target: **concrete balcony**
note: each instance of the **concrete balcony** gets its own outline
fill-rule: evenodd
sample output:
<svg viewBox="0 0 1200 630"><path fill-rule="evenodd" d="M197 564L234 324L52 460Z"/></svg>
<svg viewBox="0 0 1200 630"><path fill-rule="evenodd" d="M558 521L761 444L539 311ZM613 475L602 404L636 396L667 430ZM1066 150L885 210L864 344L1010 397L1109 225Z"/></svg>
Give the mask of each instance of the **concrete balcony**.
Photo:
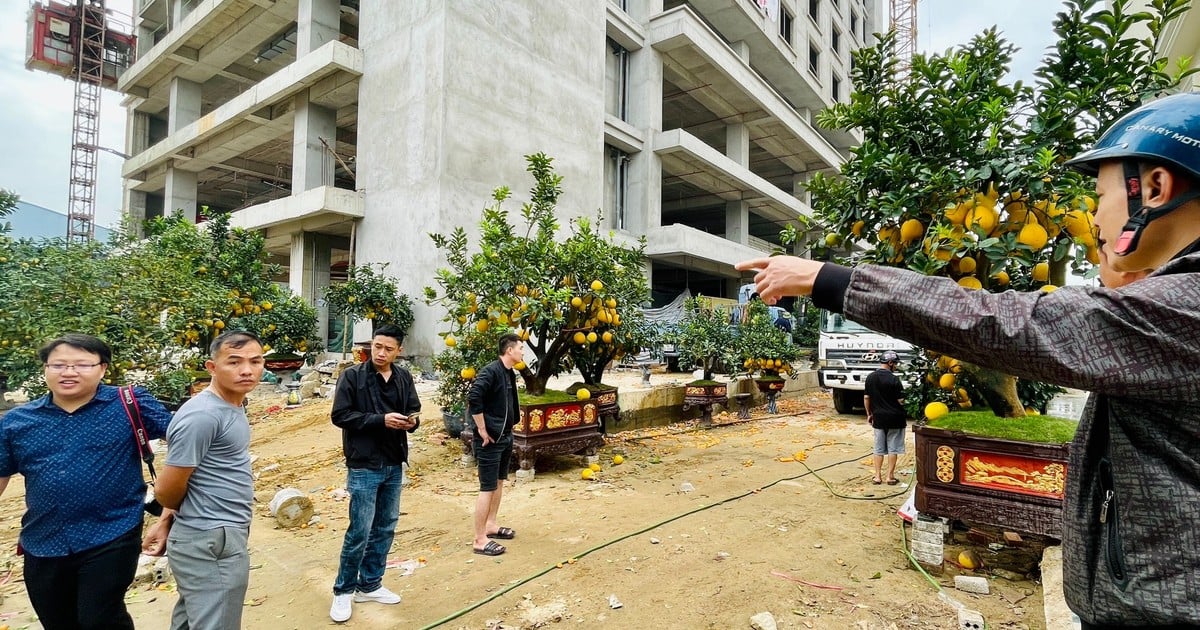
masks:
<svg viewBox="0 0 1200 630"><path fill-rule="evenodd" d="M364 217L365 197L364 192L341 189L329 186L322 186L304 192L243 209L233 213L230 220L231 226L264 231L269 246L284 246L292 234L298 232L314 232L347 235L349 223Z"/></svg>
<svg viewBox="0 0 1200 630"><path fill-rule="evenodd" d="M357 102L357 82L362 73L363 58L360 50L335 41L328 43L298 60L209 113L125 162L122 173L125 178L139 180L135 190L152 191L162 188L166 170L170 166L198 172L277 138L290 130L293 122L291 111L293 97L307 89L310 101L320 106L336 109Z"/></svg>
<svg viewBox="0 0 1200 630"><path fill-rule="evenodd" d="M832 105L833 100L814 79L808 70L807 60L781 39L776 26L763 12L749 2L738 0L687 0L689 4L729 42L743 41L749 46L752 65L755 71L763 77L794 106L816 112ZM851 133L835 130L821 130L821 134L842 150L856 145L860 142ZM809 19L805 15L796 19ZM831 54L828 50L822 54Z"/></svg>
<svg viewBox="0 0 1200 630"><path fill-rule="evenodd" d="M118 84L118 91L146 100L138 105L139 110L156 112L167 106L169 82L173 76L202 84L215 77L221 77L242 85L251 85L265 77L264 71L234 64L297 18L297 0L283 0L268 2L245 0L202 0L158 42L145 52L122 76ZM158 6L152 3L147 9Z"/></svg>
<svg viewBox="0 0 1200 630"><path fill-rule="evenodd" d="M664 75L722 120L743 122L750 128L751 140L796 172L838 169L844 161L844 155L824 136L782 95L685 5L656 16L649 22L647 42L663 55ZM793 68L790 81L799 84L807 79ZM741 11L743 2L738 4L729 11Z"/></svg>
<svg viewBox="0 0 1200 630"><path fill-rule="evenodd" d="M653 149L662 160L662 169L664 174L678 177L695 186L713 194L726 201L746 201L750 211L772 221L784 223L794 220L800 216L811 216L812 210L808 205L740 165L707 144L683 130L675 129L658 134L654 139Z"/></svg>
<svg viewBox="0 0 1200 630"><path fill-rule="evenodd" d="M733 264L769 253L769 248L761 249L739 244L721 237L681 224L674 224L650 229L646 237L647 241L646 254L649 258L687 268L699 270L715 275L733 278L740 277L740 273L733 269Z"/></svg>

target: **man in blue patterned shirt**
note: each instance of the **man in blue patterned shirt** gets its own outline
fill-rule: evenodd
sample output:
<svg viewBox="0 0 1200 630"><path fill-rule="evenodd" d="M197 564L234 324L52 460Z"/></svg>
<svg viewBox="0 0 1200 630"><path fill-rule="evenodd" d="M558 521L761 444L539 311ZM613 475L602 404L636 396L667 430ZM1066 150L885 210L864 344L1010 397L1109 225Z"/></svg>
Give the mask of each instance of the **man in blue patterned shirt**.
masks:
<svg viewBox="0 0 1200 630"><path fill-rule="evenodd" d="M51 341L39 350L49 394L8 412L0 421L0 495L14 473L24 476L26 508L19 539L25 553L24 574L28 595L43 627L47 629L134 628L124 602L125 591L133 580L140 548L145 490L142 464L130 422L115 387L100 384L111 359L111 350L102 340L73 332ZM172 415L146 391L138 389L134 393L150 438L163 438Z"/></svg>

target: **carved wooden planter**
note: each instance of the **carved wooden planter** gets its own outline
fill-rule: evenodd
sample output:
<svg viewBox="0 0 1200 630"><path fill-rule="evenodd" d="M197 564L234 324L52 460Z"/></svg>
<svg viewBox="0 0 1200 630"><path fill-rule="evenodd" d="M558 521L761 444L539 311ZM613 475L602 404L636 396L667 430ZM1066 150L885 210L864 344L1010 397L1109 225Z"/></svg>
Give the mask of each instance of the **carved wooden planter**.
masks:
<svg viewBox="0 0 1200 630"><path fill-rule="evenodd" d="M580 453L593 456L598 448L604 444L604 439L599 430L599 415L597 402L591 400L584 401L521 405L519 421L514 428L514 452L521 471L533 470L537 454L567 454Z"/></svg>
<svg viewBox="0 0 1200 630"><path fill-rule="evenodd" d="M1045 444L984 437L917 424L915 432L917 470L916 509L922 513L1001 527L1009 530L1061 538L1061 515L1067 470L1069 444Z"/></svg>
<svg viewBox="0 0 1200 630"><path fill-rule="evenodd" d="M778 395L784 388L787 382L782 378L775 374L766 374L755 379L755 383L760 392L766 395L767 401L767 408L768 413L778 413L777 400Z"/></svg>
<svg viewBox="0 0 1200 630"><path fill-rule="evenodd" d="M575 395L579 389L587 389L591 394L590 400L596 402L599 419L597 430L603 433L607 427L611 427L619 418L620 412L619 400L617 387L604 384L588 385L581 383L574 383L565 390L568 394Z"/></svg>
<svg viewBox="0 0 1200 630"><path fill-rule="evenodd" d="M685 385L685 391L683 408L684 412L693 407L700 408L702 414L701 419L703 425L707 426L711 424L712 416L712 407L717 404L728 405L728 391L727 384L704 381L695 381Z"/></svg>
<svg viewBox="0 0 1200 630"><path fill-rule="evenodd" d="M292 355L277 357L266 357L264 363L265 368L273 372L293 370L297 370L304 366L305 360L303 357Z"/></svg>

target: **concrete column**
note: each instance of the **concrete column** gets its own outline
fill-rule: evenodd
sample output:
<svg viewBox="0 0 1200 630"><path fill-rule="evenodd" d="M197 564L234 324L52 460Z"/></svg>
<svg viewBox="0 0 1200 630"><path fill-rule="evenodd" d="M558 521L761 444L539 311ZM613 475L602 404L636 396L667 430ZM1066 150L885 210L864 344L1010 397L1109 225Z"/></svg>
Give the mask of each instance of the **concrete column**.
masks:
<svg viewBox="0 0 1200 630"><path fill-rule="evenodd" d="M805 188L817 171L807 171L800 173L794 173L792 179L792 195L811 207L811 193Z"/></svg>
<svg viewBox="0 0 1200 630"><path fill-rule="evenodd" d="M125 151L130 157L147 150L149 142L149 115L132 109L127 109L127 116L126 134L125 143Z"/></svg>
<svg viewBox="0 0 1200 630"><path fill-rule="evenodd" d="M332 148L336 143L336 111L313 104L309 101L308 92L305 91L295 97L295 109L292 156L292 193L297 194L321 186L331 186L334 182L334 158L321 142L322 137Z"/></svg>
<svg viewBox="0 0 1200 630"><path fill-rule="evenodd" d="M291 241L289 263L289 287L292 292L317 308L320 339L325 340L328 334L328 309L321 297L330 280L331 252L332 248L328 238L316 233L306 232L296 232L291 235Z"/></svg>
<svg viewBox="0 0 1200 630"><path fill-rule="evenodd" d="M732 49L741 59L747 63L750 63L750 48L748 43L743 40L739 40L728 44Z"/></svg>
<svg viewBox="0 0 1200 630"><path fill-rule="evenodd" d="M169 133L173 133L198 120L201 114L201 87L199 83L176 77L171 80L169 91L168 127Z"/></svg>
<svg viewBox="0 0 1200 630"><path fill-rule="evenodd" d="M635 234L643 234L661 226L662 180L662 161L651 149L656 135L662 131L662 106L663 63L660 54L651 46L630 52L628 86L628 122L642 130L646 139L646 149L630 155L627 175L626 230ZM644 23L652 16L662 12L663 0L630 0L629 14Z"/></svg>
<svg viewBox="0 0 1200 630"><path fill-rule="evenodd" d="M297 59L318 48L329 41L336 41L340 35L340 0L299 0L297 19L297 34L296 55Z"/></svg>
<svg viewBox="0 0 1200 630"><path fill-rule="evenodd" d="M749 215L748 204L744 201L728 201L725 206L726 228L725 239L744 245L748 244L749 232Z"/></svg>
<svg viewBox="0 0 1200 630"><path fill-rule="evenodd" d="M726 156L742 167L749 167L750 141L749 128L743 123L736 123L726 126Z"/></svg>
<svg viewBox="0 0 1200 630"><path fill-rule="evenodd" d="M123 214L127 221L129 228L135 236L142 237L142 225L146 218L146 193L134 190L130 186L132 180L127 180L123 190Z"/></svg>
<svg viewBox="0 0 1200 630"><path fill-rule="evenodd" d="M181 211L184 218L191 222L196 223L198 208L197 173L172 166L167 169L164 197L164 215L169 216L176 211Z"/></svg>
<svg viewBox="0 0 1200 630"><path fill-rule="evenodd" d="M186 0L166 0L169 2L168 7L168 17L172 29L177 28L181 23L185 15L185 6Z"/></svg>

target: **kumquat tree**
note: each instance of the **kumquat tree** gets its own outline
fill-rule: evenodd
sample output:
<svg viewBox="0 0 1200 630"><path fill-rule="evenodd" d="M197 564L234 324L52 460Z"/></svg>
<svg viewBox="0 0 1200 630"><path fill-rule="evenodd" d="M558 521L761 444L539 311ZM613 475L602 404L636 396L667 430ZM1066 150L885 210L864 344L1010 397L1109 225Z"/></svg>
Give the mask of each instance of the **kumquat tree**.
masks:
<svg viewBox="0 0 1200 630"><path fill-rule="evenodd" d="M517 364L529 396L543 396L549 378L577 367L587 384L597 383L606 364L646 343L648 329L642 322L640 308L650 294L640 267L645 243L627 247L601 235L592 221L584 217L571 220L567 239L556 241L559 224L555 214L562 178L553 171L551 158L541 153L526 156L529 171L536 181L519 213L525 225L519 230L502 204L511 194L505 186L495 190L492 204L483 210L478 251L469 254L466 230L457 227L450 235L430 234L436 246L445 253L448 266L437 271L437 288L425 288L426 303L443 305L449 330L442 333L447 347L434 361L448 381L444 389L448 403L455 391L462 393L479 368L496 358L498 338L509 331L526 341L535 359L531 365Z"/></svg>
<svg viewBox="0 0 1200 630"><path fill-rule="evenodd" d="M1147 100L1177 88L1190 59L1172 70L1158 52L1163 30L1187 10L1186 0L1155 1L1150 12L1127 13L1128 0L1115 0L1108 9L1096 0L1069 0L1053 25L1058 41L1047 53L1032 85L1004 82L1015 49L993 29L946 53L914 56L907 76L898 76L894 36L885 36L877 46L856 51L852 75L856 88L848 103L835 104L817 117L823 127L861 132L862 139L838 177L815 176L809 185L815 215L830 231L816 248L852 261L905 267L926 274L953 277L964 290L1007 291L1051 291L1065 283L1068 270L1089 275L1098 260L1093 223L1095 204L1091 181L1063 166L1064 161L1087 147L1119 116ZM968 390L975 390L999 416L1020 417L1032 401L1021 401L1016 378L943 357L933 357L921 395L955 405L970 405ZM1149 34L1140 40L1128 34L1140 28ZM860 247L856 254L842 244Z"/></svg>

